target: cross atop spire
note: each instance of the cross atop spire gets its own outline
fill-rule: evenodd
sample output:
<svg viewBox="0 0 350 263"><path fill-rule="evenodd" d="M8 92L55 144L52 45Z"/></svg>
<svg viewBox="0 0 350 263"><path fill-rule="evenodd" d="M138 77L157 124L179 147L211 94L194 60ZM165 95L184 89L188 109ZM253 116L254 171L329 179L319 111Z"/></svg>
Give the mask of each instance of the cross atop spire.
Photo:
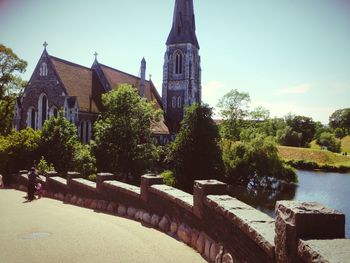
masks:
<svg viewBox="0 0 350 263"><path fill-rule="evenodd" d="M199 44L195 32L196 29L195 24L195 17L194 13L193 0L175 0L175 5L173 19L173 23L172 28L167 40L166 44L168 45L175 44L190 43L194 45L199 49Z"/></svg>
<svg viewBox="0 0 350 263"><path fill-rule="evenodd" d="M46 49L47 48L48 44L46 41L43 43L44 49Z"/></svg>
<svg viewBox="0 0 350 263"><path fill-rule="evenodd" d="M98 53L96 52L94 53L95 59L96 61L97 59Z"/></svg>

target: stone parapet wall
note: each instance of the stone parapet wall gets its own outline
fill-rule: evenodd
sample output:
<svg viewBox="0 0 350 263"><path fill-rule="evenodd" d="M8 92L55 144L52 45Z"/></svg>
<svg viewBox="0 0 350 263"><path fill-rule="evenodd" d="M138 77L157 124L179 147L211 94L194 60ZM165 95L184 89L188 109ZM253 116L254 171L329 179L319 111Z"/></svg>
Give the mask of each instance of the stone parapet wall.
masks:
<svg viewBox="0 0 350 263"><path fill-rule="evenodd" d="M345 216L341 213L316 203L302 203L290 201L279 201L276 206L276 220L244 203L226 194L227 184L213 180L196 181L194 185L194 196L173 187L163 185L161 177L153 175L144 175L141 179L141 186L139 187L120 182L113 174L98 174L96 184L80 177L79 173L67 173L66 179L53 172L41 177L44 188L44 195L68 203L129 218L158 229L177 238L201 253L209 262L345 262L341 260L350 258L350 241L344 238ZM22 171L14 176L17 187L22 190L26 190L27 180L27 171Z"/></svg>

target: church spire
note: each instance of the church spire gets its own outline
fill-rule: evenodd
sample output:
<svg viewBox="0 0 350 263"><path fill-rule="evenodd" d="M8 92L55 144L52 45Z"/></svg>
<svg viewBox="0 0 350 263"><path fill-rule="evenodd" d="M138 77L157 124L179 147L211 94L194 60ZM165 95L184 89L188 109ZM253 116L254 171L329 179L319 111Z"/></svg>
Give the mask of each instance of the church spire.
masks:
<svg viewBox="0 0 350 263"><path fill-rule="evenodd" d="M193 0L175 0L175 5L173 19L173 23L172 28L167 40L166 44L168 45L175 44L179 44L190 43L194 45L199 49L199 44L195 32L196 29L195 24L195 17L194 13Z"/></svg>

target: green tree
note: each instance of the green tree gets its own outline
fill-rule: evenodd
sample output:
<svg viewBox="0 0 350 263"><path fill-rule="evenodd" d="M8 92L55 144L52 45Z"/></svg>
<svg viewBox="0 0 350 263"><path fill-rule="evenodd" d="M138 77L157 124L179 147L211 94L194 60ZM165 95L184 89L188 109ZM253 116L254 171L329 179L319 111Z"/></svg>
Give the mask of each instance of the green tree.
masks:
<svg viewBox="0 0 350 263"><path fill-rule="evenodd" d="M77 146L79 143L77 135L77 130L74 124L65 119L61 113L57 118L55 117L51 118L44 123L42 130L42 134L40 150L46 161L53 164L57 171L64 173L70 170L73 171L77 171L74 165L74 160Z"/></svg>
<svg viewBox="0 0 350 263"><path fill-rule="evenodd" d="M28 129L24 129L18 132L13 130L6 136L0 136L0 171L3 175L7 176L13 173L17 172L22 169L29 169L40 156L38 152L40 141L41 135L40 131L35 131L29 127Z"/></svg>
<svg viewBox="0 0 350 263"><path fill-rule="evenodd" d="M335 135L331 133L327 132L324 132L320 134L319 138L317 138L317 144L321 145L319 146L327 147L328 150L334 152L340 152L341 146L341 141L335 137Z"/></svg>
<svg viewBox="0 0 350 263"><path fill-rule="evenodd" d="M224 138L235 140L240 140L239 136L242 128L244 125L244 121L249 115L249 109L250 97L248 93L244 92L240 92L236 90L232 90L228 93L219 101L218 106L220 109L220 113L224 121L221 127L221 132Z"/></svg>
<svg viewBox="0 0 350 263"><path fill-rule="evenodd" d="M156 157L157 151L151 136L151 124L160 121L161 112L155 109L153 104L146 101L146 99L140 97L136 89L131 86L124 84L109 93L102 95L102 100L104 109L94 126L95 132L95 151L97 159L97 166L99 170L122 174L126 179L128 175L136 176L140 176L142 172L146 171Z"/></svg>
<svg viewBox="0 0 350 263"><path fill-rule="evenodd" d="M15 101L17 96L19 96L22 92L26 84L27 83L20 78L19 73L24 73L27 65L27 62L19 58L13 51L2 44L0 44L0 135L8 134L11 131L12 125L13 114Z"/></svg>
<svg viewBox="0 0 350 263"><path fill-rule="evenodd" d="M299 133L293 130L293 128L289 126L286 126L284 129L280 130L277 131L276 137L279 144L287 146L301 147L302 145L302 133Z"/></svg>
<svg viewBox="0 0 350 263"><path fill-rule="evenodd" d="M286 116L286 124L290 127L291 127L294 132L301 134L300 142L300 146L303 147L308 147L309 143L311 142L315 135L317 126L313 119L309 117L297 115L298 116L292 115L291 114Z"/></svg>
<svg viewBox="0 0 350 263"><path fill-rule="evenodd" d="M329 119L329 125L334 129L338 128L345 129L347 132L347 134L350 134L350 108L346 108L344 109L340 109L333 112Z"/></svg>
<svg viewBox="0 0 350 263"><path fill-rule="evenodd" d="M277 182L285 181L289 183L298 181L293 169L282 162L278 155L277 145L271 137L266 137L262 135L255 136L255 138L248 142L236 142L228 140L223 140L222 142L223 158L225 166L225 170L226 180L230 183L236 185L241 185L250 189L269 188L278 187L279 183Z"/></svg>
<svg viewBox="0 0 350 263"><path fill-rule="evenodd" d="M170 146L170 150L168 155L168 159L171 165L174 169L177 183L180 188L188 192L192 192L194 180L203 179L218 179L222 178L223 166L221 150L220 151L219 142L220 138L218 128L212 119L212 109L205 105L194 104L186 109L186 113L182 122L180 130L176 137L175 141Z"/></svg>

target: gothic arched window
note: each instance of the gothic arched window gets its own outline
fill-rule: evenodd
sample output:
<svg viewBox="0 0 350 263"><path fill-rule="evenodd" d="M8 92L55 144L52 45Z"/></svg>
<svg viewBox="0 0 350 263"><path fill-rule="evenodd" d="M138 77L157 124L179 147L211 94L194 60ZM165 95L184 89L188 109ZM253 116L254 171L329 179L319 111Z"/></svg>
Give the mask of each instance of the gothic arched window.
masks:
<svg viewBox="0 0 350 263"><path fill-rule="evenodd" d="M173 96L172 99L172 108L176 108L177 100L175 96Z"/></svg>
<svg viewBox="0 0 350 263"><path fill-rule="evenodd" d="M44 61L41 65L39 74L41 75L39 76L47 76L48 72L48 69L46 61L45 63Z"/></svg>
<svg viewBox="0 0 350 263"><path fill-rule="evenodd" d="M178 108L182 108L182 98L179 96L177 99L177 106Z"/></svg>
<svg viewBox="0 0 350 263"><path fill-rule="evenodd" d="M38 110L39 108L38 115L38 124L39 122L38 128L41 129L44 123L47 119L48 111L48 102L47 97L44 93L40 95L38 105Z"/></svg>
<svg viewBox="0 0 350 263"><path fill-rule="evenodd" d="M50 118L53 117L57 118L58 116L58 111L57 107L53 106L50 111Z"/></svg>
<svg viewBox="0 0 350 263"><path fill-rule="evenodd" d="M33 129L36 129L36 112L34 107L30 107L28 110L27 115L27 127L29 127Z"/></svg>
<svg viewBox="0 0 350 263"><path fill-rule="evenodd" d="M175 53L175 74L182 74L183 70L183 55L181 51L177 50Z"/></svg>

